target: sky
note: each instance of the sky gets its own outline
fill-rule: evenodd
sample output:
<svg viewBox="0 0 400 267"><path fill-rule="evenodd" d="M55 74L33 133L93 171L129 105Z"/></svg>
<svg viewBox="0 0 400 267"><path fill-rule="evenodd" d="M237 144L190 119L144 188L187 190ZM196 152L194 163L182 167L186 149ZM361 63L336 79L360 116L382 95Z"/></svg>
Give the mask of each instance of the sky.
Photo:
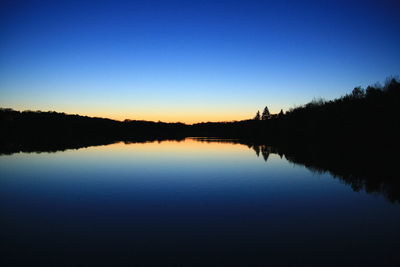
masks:
<svg viewBox="0 0 400 267"><path fill-rule="evenodd" d="M249 119L266 106L274 113L307 103L314 98L334 99L350 92L353 88L382 82L389 76L399 76L400 69L400 2L387 0L370 1L197 1L23 1L0 1L0 107L21 110L42 110L111 118L119 120L130 119L193 123L203 121L227 121Z"/></svg>

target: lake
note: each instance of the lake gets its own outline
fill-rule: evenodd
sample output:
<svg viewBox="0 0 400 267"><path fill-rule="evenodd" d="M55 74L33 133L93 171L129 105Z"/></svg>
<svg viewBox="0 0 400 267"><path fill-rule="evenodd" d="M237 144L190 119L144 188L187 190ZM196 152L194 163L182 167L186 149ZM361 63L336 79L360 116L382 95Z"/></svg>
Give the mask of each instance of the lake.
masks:
<svg viewBox="0 0 400 267"><path fill-rule="evenodd" d="M105 264L111 266L263 266L270 265L311 266L398 266L400 262L400 204L389 200L383 194L355 190L341 179L325 171L313 171L300 164L295 164L269 146L261 150L229 140L187 138L186 140L137 143L121 143L48 153L18 153L0 156L0 235L3 266L23 265L36 266L81 266Z"/></svg>

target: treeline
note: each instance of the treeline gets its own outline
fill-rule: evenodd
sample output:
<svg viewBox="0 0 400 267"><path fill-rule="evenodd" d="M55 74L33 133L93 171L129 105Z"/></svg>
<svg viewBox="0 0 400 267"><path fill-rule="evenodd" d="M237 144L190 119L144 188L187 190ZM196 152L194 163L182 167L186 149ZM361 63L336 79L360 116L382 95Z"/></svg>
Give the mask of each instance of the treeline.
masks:
<svg viewBox="0 0 400 267"><path fill-rule="evenodd" d="M278 116L270 121L269 127L275 138L286 139L306 140L308 142L333 142L337 141L370 145L380 142L395 142L399 135L400 123L400 84L398 80L394 79L389 79L384 86L369 86L365 89L358 87L354 88L351 93L337 99L329 101L322 100L315 100L303 106L291 110L282 116Z"/></svg>
<svg viewBox="0 0 400 267"><path fill-rule="evenodd" d="M21 112L10 109L0 109L0 126L4 129L3 133L9 136L22 135L26 137L33 136L38 137L42 135L56 135L60 137L67 137L86 136L92 138L118 139L127 137L164 136L168 136L177 134L183 130L187 126L181 123L169 123L145 121L138 121L126 120L122 122L104 118L100 118L76 115L71 115L63 113L35 111L23 111Z"/></svg>
<svg viewBox="0 0 400 267"><path fill-rule="evenodd" d="M330 144L344 143L358 145L394 144L399 136L400 119L398 110L400 106L400 84L398 80L390 78L384 86L370 86L365 89L357 87L349 94L331 101L315 100L303 106L292 109L285 113L270 114L267 107L261 115L258 113L255 118L243 121L232 122L200 123L189 125L181 123L170 123L126 120L122 122L114 120L52 112L28 111L21 112L10 109L0 109L1 146L29 143L49 143L58 141L88 143L94 143L133 140L148 140L172 138L182 138L190 136L233 138L261 141L268 143L292 143L296 142Z"/></svg>
<svg viewBox="0 0 400 267"><path fill-rule="evenodd" d="M53 151L97 145L107 144L119 141L133 141L138 142L182 138L186 136L186 125L179 123L171 123L140 121L131 121L127 120L123 122L102 118L98 118L54 112L26 111L21 112L10 109L0 109L0 152L3 153L11 153L21 151L27 152L34 151Z"/></svg>
<svg viewBox="0 0 400 267"><path fill-rule="evenodd" d="M258 111L253 120L228 123L202 123L193 125L195 132L205 136L233 137L278 143L298 142L317 143L331 143L344 142L356 144L361 144L381 142L394 142L399 135L400 123L399 109L400 105L400 82L395 79L389 79L384 86L369 86L365 89L357 87L348 95L329 101L320 99L312 101L302 106L291 109L286 113L282 111L278 114L270 114L267 107L261 115Z"/></svg>

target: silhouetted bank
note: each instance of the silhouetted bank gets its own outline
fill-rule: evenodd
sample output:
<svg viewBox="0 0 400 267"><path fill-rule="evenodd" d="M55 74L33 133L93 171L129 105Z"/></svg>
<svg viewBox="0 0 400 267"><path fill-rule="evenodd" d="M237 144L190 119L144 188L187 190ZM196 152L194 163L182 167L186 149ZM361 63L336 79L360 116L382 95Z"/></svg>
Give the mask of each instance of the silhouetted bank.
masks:
<svg viewBox="0 0 400 267"><path fill-rule="evenodd" d="M170 123L130 120L126 120L122 122L114 120L52 112L28 111L21 112L10 109L0 109L1 140L0 151L24 150L27 146L58 144L62 143L66 146L97 144L128 140L149 140L173 138L183 138L188 136L234 138L271 143L293 143L304 142L312 144L337 144L374 146L392 146L397 143L400 125L399 109L400 103L400 83L395 79L390 79L383 87L377 86L370 86L364 90L358 87L354 89L352 93L331 101L315 100L303 106L292 109L285 113L270 114L267 107L261 114L250 120L230 122L200 123L189 125L181 123Z"/></svg>
<svg viewBox="0 0 400 267"><path fill-rule="evenodd" d="M319 100L314 100L306 105L289 110L289 112L270 115L265 109L261 118L259 112L253 120L228 123L202 123L193 125L194 132L200 136L234 137L278 143L306 142L316 144L323 144L332 143L352 145L361 145L374 146L383 144L390 145L396 144L399 135L400 123L399 109L400 105L400 83L395 79L390 79L384 87L370 86L364 90L358 87L349 94L331 101Z"/></svg>
<svg viewBox="0 0 400 267"><path fill-rule="evenodd" d="M159 140L185 138L187 125L180 123L170 123L142 121L131 121L127 120L123 122L109 119L91 117L53 112L29 111L20 112L9 109L1 109L0 112L1 139L0 144L0 153L28 152L39 151L51 151L64 150L70 148L78 148L96 145L108 144L120 141L130 141L141 142Z"/></svg>

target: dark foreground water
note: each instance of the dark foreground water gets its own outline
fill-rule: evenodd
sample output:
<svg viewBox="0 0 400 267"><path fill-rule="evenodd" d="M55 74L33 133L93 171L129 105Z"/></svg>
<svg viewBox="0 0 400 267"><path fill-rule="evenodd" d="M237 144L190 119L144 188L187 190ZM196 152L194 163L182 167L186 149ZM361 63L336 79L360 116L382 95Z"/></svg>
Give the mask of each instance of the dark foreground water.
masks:
<svg viewBox="0 0 400 267"><path fill-rule="evenodd" d="M328 173L312 172L303 166L293 164L277 154L263 153L257 156L254 150L240 144L212 142L198 142L192 138L184 141L171 141L136 144L121 143L53 153L21 153L0 156L0 214L1 260L4 266L22 265L27 266L86 266L90 265L127 266L230 266L234 265L251 266L304 265L339 266L398 266L400 262L400 205L389 201L379 194L368 194L364 191L356 192L350 187Z"/></svg>

